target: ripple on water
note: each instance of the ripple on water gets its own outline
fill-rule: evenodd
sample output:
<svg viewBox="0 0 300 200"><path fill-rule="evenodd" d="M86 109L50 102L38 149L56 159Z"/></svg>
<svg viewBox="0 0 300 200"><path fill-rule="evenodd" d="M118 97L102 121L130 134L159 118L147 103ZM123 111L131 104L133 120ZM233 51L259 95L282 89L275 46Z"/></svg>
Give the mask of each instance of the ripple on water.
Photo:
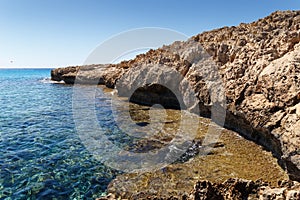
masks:
<svg viewBox="0 0 300 200"><path fill-rule="evenodd" d="M99 196L104 192L106 187L117 172L104 166L92 157L82 144L76 132L72 116L72 87L61 85L44 83L39 81L50 74L50 70L41 70L9 71L0 70L0 114L0 199L51 199L51 197L59 199L76 199L91 198Z"/></svg>
<svg viewBox="0 0 300 200"><path fill-rule="evenodd" d="M72 87L59 84L44 83L39 81L50 74L50 70L40 70L10 71L0 70L0 199L92 199L99 196L105 191L108 184L119 172L100 164L83 145L76 131L72 113ZM196 179L205 178L212 180L223 179L234 176L253 179L259 177L269 181L273 181L286 177L278 166L275 159L268 153L264 152L260 147L233 134L229 134L225 131L220 141L225 145L219 145L212 154L205 157L187 157L187 163L178 162L156 172L141 174L123 174L112 186L121 186L126 177L130 178L126 186L129 191L149 191L160 192L164 191L181 192L185 190L189 190ZM156 134L151 134L142 131L138 134L149 137L145 139L137 139L130 135L125 135L117 126L112 115L109 99L100 90L96 100L96 112L99 125L104 129L108 138L121 148L137 152L143 152L159 148L169 143L180 124L180 115L177 111L167 110L167 119L163 121L165 125L162 130ZM149 108L131 104L131 117L141 127L148 127L154 122L149 120ZM203 118L203 125L199 129L199 134L196 139L201 140L209 122ZM121 116L126 109L120 106L118 112Z"/></svg>

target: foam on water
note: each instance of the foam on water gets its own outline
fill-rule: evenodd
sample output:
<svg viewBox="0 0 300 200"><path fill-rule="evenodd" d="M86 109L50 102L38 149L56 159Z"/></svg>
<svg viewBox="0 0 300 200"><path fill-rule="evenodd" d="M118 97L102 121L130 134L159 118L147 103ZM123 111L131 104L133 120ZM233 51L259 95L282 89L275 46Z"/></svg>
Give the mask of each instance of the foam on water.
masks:
<svg viewBox="0 0 300 200"><path fill-rule="evenodd" d="M40 80L39 81L43 83L54 84L64 84L64 81L54 81L50 79L52 78L47 77L45 78L44 78Z"/></svg>

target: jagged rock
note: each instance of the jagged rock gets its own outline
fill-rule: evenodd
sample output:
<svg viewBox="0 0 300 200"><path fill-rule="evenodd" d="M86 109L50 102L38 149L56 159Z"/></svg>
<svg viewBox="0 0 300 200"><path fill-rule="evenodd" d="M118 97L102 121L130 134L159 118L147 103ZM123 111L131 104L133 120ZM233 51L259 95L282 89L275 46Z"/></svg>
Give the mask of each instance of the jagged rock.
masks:
<svg viewBox="0 0 300 200"><path fill-rule="evenodd" d="M111 193L103 197L98 198L95 200L115 200L116 198L114 194Z"/></svg>
<svg viewBox="0 0 300 200"><path fill-rule="evenodd" d="M185 42L176 42L170 45L139 55L134 59L115 64L95 66L86 70L84 66L52 70L52 80L58 81L63 80L69 83L74 83L75 78L84 82L99 80L97 84L104 84L112 89L116 84L120 94L125 96L130 89L136 82L136 78L143 66L148 66L147 74L151 69L150 64L164 66L166 71L176 70L184 78L175 83L182 95L187 108L191 111L195 110L195 104L190 103L193 97L187 94L184 81L188 81L197 97L196 103L200 110L200 114L204 116L210 116L211 108L214 103L218 103L223 106L222 101L218 102L223 91L226 97L226 117L225 126L238 132L271 150L279 159L282 166L287 169L291 179L300 181L300 121L299 111L300 95L300 27L299 23L300 11L277 11L267 17L252 23L218 29L206 32L193 37ZM136 96L130 97L132 101L144 103L162 100L166 102L173 102L174 98L167 93L159 92L160 88L155 82L147 85L141 85L141 89L137 91ZM210 63L208 56L209 54L217 65L204 68L203 66ZM224 91L215 87L221 83L216 83L217 77L216 73L219 74ZM171 84L172 78L165 80ZM144 95L148 93L160 95Z"/></svg>
<svg viewBox="0 0 300 200"><path fill-rule="evenodd" d="M208 181L200 181L195 184L195 188L194 189L191 193L190 195L190 199L204 200L215 199L221 200L226 199L230 199L230 200L234 199L238 200L239 199L250 199L254 197L258 197L257 193L258 193L261 182L255 182L247 180L239 179L229 179L223 183L211 183Z"/></svg>
<svg viewBox="0 0 300 200"><path fill-rule="evenodd" d="M195 189L190 193L189 199L198 200L207 200L211 199L222 200L229 200L252 199L259 199L263 200L278 199L295 200L300 198L300 184L295 182L289 182L286 185L282 185L281 188L272 188L266 183L259 181L254 182L252 181L240 179L229 179L223 183L211 183L208 181L200 181L195 184Z"/></svg>
<svg viewBox="0 0 300 200"><path fill-rule="evenodd" d="M94 84L92 85L99 84L104 84L108 87L114 87L116 79L120 78L119 77L122 73L122 68L118 68L113 66L113 65L104 64L100 64L98 65L89 65L72 67L60 68L55 69L51 71L51 79L55 81L63 81L67 84Z"/></svg>
<svg viewBox="0 0 300 200"><path fill-rule="evenodd" d="M51 71L51 80L56 81L62 81L63 79L63 75L65 75L69 73L75 73L77 71L77 67L69 67L65 68L59 68L52 70Z"/></svg>
<svg viewBox="0 0 300 200"><path fill-rule="evenodd" d="M199 181L194 185L194 189L189 194L185 194L181 196L174 196L170 197L158 196L141 193L127 198L132 199L147 199L151 200L157 199L168 200L175 199L198 200L230 200L253 199L268 200L273 199L292 200L296 200L300 199L300 183L291 181L283 182L278 188L271 187L266 183L259 180L255 181L246 180L242 179L234 179L232 178L222 183L212 183L206 180ZM110 193L107 197L99 198L105 200L111 199L112 195ZM113 195L114 198L123 198Z"/></svg>

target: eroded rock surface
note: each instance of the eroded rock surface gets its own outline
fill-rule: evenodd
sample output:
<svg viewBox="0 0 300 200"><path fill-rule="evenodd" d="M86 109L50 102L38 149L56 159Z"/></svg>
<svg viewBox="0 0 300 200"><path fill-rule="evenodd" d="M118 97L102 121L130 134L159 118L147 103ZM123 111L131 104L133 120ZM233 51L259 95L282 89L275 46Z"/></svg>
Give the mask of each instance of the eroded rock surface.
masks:
<svg viewBox="0 0 300 200"><path fill-rule="evenodd" d="M135 82L137 77L145 66L150 69L144 73L150 77L154 74L149 73L151 66L157 65L162 66L168 71L175 70L183 77L175 83L185 100L186 108L193 111L196 104L189 102L189 96L186 92L185 81L192 87L197 98L197 105L200 110L200 115L210 116L212 104L217 103L226 108L226 117L225 126L238 132L270 149L280 160L282 167L286 168L292 180L300 180L300 50L300 11L278 11L265 18L249 24L241 24L235 27L226 27L203 33L193 37L185 42L179 42L139 55L135 59L117 64L71 67L52 70L52 79L58 81L63 80L67 83L74 83L76 76L79 83L92 83L103 84L111 88L116 87L120 95L126 96ZM132 101L146 104L154 100L148 97L158 98L163 102L171 97L160 93L160 87L156 87L160 82L153 82L146 85L141 85L141 89L134 95L130 97ZM171 83L173 76L166 76L165 82ZM226 100L225 106L222 102L224 100L220 97L224 92ZM222 87L218 88L221 83Z"/></svg>
<svg viewBox="0 0 300 200"><path fill-rule="evenodd" d="M273 188L264 183L260 181L255 181L257 182L247 180L239 179L229 179L222 183L212 183L208 181L200 181L196 183L194 189L188 197L187 199L203 200L214 199L226 200L253 199L267 200L272 199L285 199L292 200L300 198L300 187L299 183L295 182L284 182L280 183L280 188Z"/></svg>
<svg viewBox="0 0 300 200"><path fill-rule="evenodd" d="M194 189L190 193L184 194L181 196L167 196L169 197L150 195L139 193L129 199L131 199L172 200L177 200L181 199L188 200L233 200L250 199L257 200L255 199L264 200L276 199L291 200L296 200L300 199L300 183L293 181L285 181L280 183L280 187L272 187L265 183L259 180L255 181L246 180L242 179L235 179L231 178L222 183L213 183L207 180L199 181L194 185ZM111 193L105 197L98 198L98 200L123 199L116 195Z"/></svg>

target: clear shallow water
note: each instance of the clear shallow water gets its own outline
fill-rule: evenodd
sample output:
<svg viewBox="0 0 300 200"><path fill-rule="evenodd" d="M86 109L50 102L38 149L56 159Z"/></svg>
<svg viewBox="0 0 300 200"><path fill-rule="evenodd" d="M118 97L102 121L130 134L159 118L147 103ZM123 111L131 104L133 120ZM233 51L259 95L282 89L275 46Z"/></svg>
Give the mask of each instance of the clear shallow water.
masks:
<svg viewBox="0 0 300 200"><path fill-rule="evenodd" d="M76 132L72 114L72 87L59 84L52 84L43 80L50 76L50 69L0 69L0 183L0 199L92 199L102 194L105 190L108 184L116 173L104 166L92 157L82 144Z"/></svg>
<svg viewBox="0 0 300 200"><path fill-rule="evenodd" d="M74 115L72 107L74 87L61 84L54 84L44 79L50 76L50 69L5 70L0 68L0 199L94 199L102 195L113 178L120 173L105 166L90 153L79 136L79 130L75 128ZM266 182L270 181L276 184L277 180L287 179L286 175L269 152L265 152L261 147L238 136L234 132L227 132L222 134L219 141L221 145L206 157L197 156L184 163L175 163L167 167L168 170L160 170L139 175L131 174L122 174L112 184L110 189L123 190L128 193L145 192L155 192L155 194L164 194L169 190L170 194L191 191L194 183L198 179L221 180L233 177L238 177L253 180L261 178ZM135 152L147 152L153 149L159 149L171 141L182 122L180 111L170 110L155 112L148 107L140 106L135 104L121 103L123 98L119 98L120 104L115 105L116 115L111 112L110 90L105 96L100 86L96 93L95 106L97 122L103 129L108 139L123 149ZM194 116L192 120L187 120L190 125L185 134L190 130L194 133L195 125L194 120L200 120L195 141L201 141L207 132L207 128L210 121ZM126 115L130 106L130 117L138 126L128 126ZM92 120L88 113L77 111L87 124ZM117 118L127 126L121 131L113 117ZM138 139L134 138L136 133L148 137ZM101 145L101 156L107 148ZM91 90L91 86L79 86L84 89ZM150 127L150 131L140 131L144 127ZM163 128L159 128L158 123L163 123ZM85 101L83 104L84 108L89 103ZM159 116L164 114L166 118ZM150 115L155 117L150 119ZM89 127L83 131L88 131ZM95 132L93 128L90 132Z"/></svg>

